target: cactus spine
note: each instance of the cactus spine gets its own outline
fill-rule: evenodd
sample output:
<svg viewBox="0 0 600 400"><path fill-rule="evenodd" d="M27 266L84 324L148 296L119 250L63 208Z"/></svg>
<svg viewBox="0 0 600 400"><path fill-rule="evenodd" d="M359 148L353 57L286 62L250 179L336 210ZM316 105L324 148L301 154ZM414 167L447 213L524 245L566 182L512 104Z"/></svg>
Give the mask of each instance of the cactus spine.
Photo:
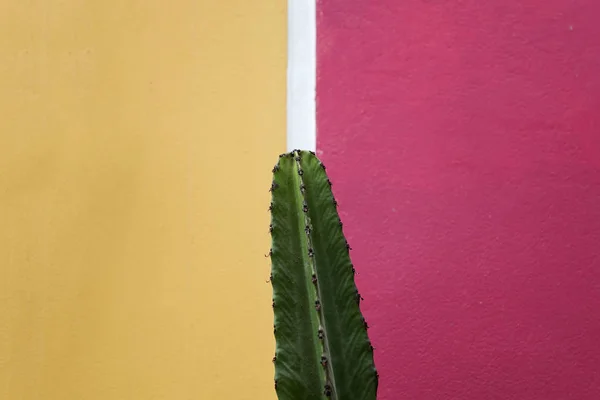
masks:
<svg viewBox="0 0 600 400"><path fill-rule="evenodd" d="M271 281L273 289L274 333L276 341L275 362L275 387L279 400L376 400L378 378L373 359L373 350L366 331L367 325L360 311L360 297L354 281L354 269L349 256L350 247L344 237L335 199L324 166L312 152L297 150L281 155L273 170L270 232L272 237L271 258Z"/></svg>

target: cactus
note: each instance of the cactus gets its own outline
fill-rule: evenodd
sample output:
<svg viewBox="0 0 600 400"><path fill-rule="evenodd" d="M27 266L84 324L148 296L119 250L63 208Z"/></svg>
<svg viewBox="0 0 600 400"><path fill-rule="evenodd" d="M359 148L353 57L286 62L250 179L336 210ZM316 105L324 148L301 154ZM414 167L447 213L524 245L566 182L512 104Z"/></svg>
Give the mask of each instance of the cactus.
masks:
<svg viewBox="0 0 600 400"><path fill-rule="evenodd" d="M324 166L313 152L295 150L290 153L280 155L279 160L273 169L270 231L272 239L272 247L268 254L271 258L271 280L273 291L274 328L276 349L273 361L275 365L275 388L279 400L375 400L377 395L378 376L373 359L373 349L367 333L367 325L360 311L360 297L354 281L355 271L349 256L350 247L344 237L335 199Z"/></svg>

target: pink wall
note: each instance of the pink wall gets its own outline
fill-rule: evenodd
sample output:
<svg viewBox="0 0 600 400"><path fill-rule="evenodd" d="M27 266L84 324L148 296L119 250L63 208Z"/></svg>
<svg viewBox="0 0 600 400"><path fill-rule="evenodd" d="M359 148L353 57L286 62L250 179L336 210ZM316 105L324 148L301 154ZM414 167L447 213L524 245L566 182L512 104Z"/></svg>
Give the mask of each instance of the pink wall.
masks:
<svg viewBox="0 0 600 400"><path fill-rule="evenodd" d="M474 399L598 400L600 394L600 0L445 1L431 0L320 0L318 8L318 149L330 172L359 274L358 279L381 373L380 400Z"/></svg>

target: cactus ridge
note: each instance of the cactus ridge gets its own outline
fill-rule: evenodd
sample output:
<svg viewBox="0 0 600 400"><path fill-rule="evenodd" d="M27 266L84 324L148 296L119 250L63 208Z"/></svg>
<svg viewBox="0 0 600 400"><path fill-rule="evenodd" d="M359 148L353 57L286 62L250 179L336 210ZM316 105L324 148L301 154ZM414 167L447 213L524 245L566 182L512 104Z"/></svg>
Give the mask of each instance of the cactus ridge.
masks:
<svg viewBox="0 0 600 400"><path fill-rule="evenodd" d="M277 347L272 361L275 365L275 389L280 400L319 399L350 400L375 400L379 378L373 361L373 350L367 334L368 326L360 311L360 297L354 281L355 270L349 258L350 246L344 237L335 199L324 166L312 152L295 150L281 155L273 170L273 179L270 190L272 199L269 208L271 219L269 229L272 239L270 280L273 290L274 332Z"/></svg>

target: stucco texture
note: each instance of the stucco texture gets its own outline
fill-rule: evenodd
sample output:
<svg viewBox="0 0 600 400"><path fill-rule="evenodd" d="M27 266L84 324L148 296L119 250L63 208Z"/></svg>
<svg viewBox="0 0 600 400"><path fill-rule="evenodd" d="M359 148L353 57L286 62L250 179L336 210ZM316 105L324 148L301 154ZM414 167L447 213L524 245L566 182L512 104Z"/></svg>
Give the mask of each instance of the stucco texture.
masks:
<svg viewBox="0 0 600 400"><path fill-rule="evenodd" d="M318 6L317 148L331 175L358 274L357 279L376 352L376 362L381 376L380 399L459 400L502 399L537 400L594 400L600 397L600 122L600 3L596 1L474 1L320 0Z"/></svg>
<svg viewBox="0 0 600 400"><path fill-rule="evenodd" d="M263 256L269 247L267 204L273 158L285 149L285 114L286 16L285 3L265 0L249 1L38 1L4 0L0 6L0 400L274 399L272 353L274 347L268 260Z"/></svg>

